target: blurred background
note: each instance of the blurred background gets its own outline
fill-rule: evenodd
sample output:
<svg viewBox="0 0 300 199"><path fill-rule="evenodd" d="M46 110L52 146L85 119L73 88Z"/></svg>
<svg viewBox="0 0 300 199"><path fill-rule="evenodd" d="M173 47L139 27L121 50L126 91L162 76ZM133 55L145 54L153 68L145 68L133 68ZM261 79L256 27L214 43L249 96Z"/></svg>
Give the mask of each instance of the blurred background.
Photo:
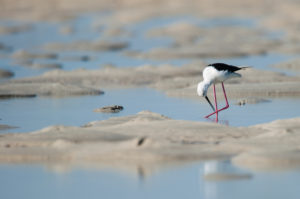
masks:
<svg viewBox="0 0 300 199"><path fill-rule="evenodd" d="M243 1L235 0L222 1L218 0L189 0L185 1L175 0L170 1L146 0L117 0L111 1L97 0L79 0L75 1L67 0L23 0L17 1L1 0L0 15L0 56L6 58L9 52L13 61L9 64L32 66L29 68L56 68L70 69L68 62L75 59L85 61L95 61L99 65L134 66L144 64L146 59L151 64L158 64L158 60L164 59L165 63L175 59L183 61L174 64L183 64L196 59L241 57L259 55L273 54L291 56L296 56L300 53L299 18L299 12L300 4L298 0L289 0L285 1L275 0L247 0ZM107 56L101 56L92 52L108 52L122 50L123 60L118 62ZM53 52L53 56L36 57L27 55L37 50L42 51ZM25 75L21 73L31 73L20 68L20 74L15 75L20 77ZM47 60L57 58L61 59L54 63L49 64ZM82 67L87 68L93 67L86 62ZM38 74L37 70L33 70L32 75ZM73 55L66 56L66 51ZM71 63L75 69L77 64ZM44 59L38 61L36 58Z"/></svg>
<svg viewBox="0 0 300 199"><path fill-rule="evenodd" d="M0 0L0 91L10 93L7 85L17 83L30 83L29 77L58 74L64 71L77 71L148 66L162 66L179 67L193 65L199 66L192 80L186 86L201 80L201 70L205 63L218 62L240 65L250 65L258 69L280 72L289 78L299 75L300 31L300 0L112 0ZM299 172L272 173L254 172L235 167L228 160L199 163L176 166L138 164L134 165L94 165L90 167L78 167L67 164L0 164L1 181L1 195L5 198L81 198L85 197L94 198L186 198L299 198ZM104 95L76 96L57 98L52 96L4 99L0 99L0 113L1 123L11 125L0 133L14 132L23 133L58 124L79 126L95 120L104 120L111 117L131 115L143 110L148 110L166 115L174 119L203 121L202 113L211 108L198 99L194 100L172 98L153 89L145 88L119 89L113 90L106 89ZM240 106L232 106L231 111L222 115L225 124L236 126L248 126L283 118L299 117L298 109L299 99L290 96L284 99L261 100L269 103L259 103L245 106L242 112ZM241 181L207 181L204 176L225 171L241 175ZM111 104L120 104L126 108L121 112L116 114L94 113L92 109ZM292 70L272 66L290 60L297 60L288 65ZM83 82L91 85L87 77ZM23 92L22 87L18 90L13 87L17 92ZM119 82L111 76L112 82ZM243 117L246 112L248 117Z"/></svg>

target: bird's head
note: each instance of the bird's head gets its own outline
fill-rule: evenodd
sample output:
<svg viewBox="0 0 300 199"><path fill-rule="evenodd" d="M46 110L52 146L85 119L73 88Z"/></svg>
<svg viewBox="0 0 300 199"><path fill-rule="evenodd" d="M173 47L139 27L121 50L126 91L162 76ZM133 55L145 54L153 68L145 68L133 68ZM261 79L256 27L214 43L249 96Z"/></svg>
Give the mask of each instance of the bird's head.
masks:
<svg viewBox="0 0 300 199"><path fill-rule="evenodd" d="M199 96L204 97L205 97L205 98L213 110L214 112L215 110L215 109L207 96L207 91L209 87L211 84L211 82L208 82L208 83L204 81L203 81L199 83L198 82L197 92Z"/></svg>
<svg viewBox="0 0 300 199"><path fill-rule="evenodd" d="M197 88L197 94L202 97L206 97L207 96L207 92L208 88L210 85L211 84L206 83L203 81L201 82L199 82Z"/></svg>

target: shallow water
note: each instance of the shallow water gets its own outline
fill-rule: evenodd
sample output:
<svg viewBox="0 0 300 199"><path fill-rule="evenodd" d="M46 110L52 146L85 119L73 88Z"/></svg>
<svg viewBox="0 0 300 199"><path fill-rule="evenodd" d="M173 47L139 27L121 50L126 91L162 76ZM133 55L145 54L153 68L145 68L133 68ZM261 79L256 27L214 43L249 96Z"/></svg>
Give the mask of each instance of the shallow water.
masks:
<svg viewBox="0 0 300 199"><path fill-rule="evenodd" d="M73 199L86 197L91 198L169 198L225 199L240 198L247 199L251 199L255 198L260 199L270 198L275 199L287 198L292 199L298 199L300 195L299 191L300 173L294 171L270 173L252 172L234 167L227 161L213 162L195 163L183 165L171 166L153 170L143 166L133 167L123 170L112 168L92 168L88 169L78 168L64 168L58 165L54 165L45 167L41 166L25 165L0 165L0 178L1 196L6 199L17 198L71 198ZM205 180L204 176L209 174L221 172L223 173L240 174L248 174L249 178L237 180L213 181Z"/></svg>
<svg viewBox="0 0 300 199"><path fill-rule="evenodd" d="M91 121L100 120L104 120L113 117L132 115L144 110L147 110L165 115L173 119L214 122L203 117L211 112L210 107L205 100L199 97L199 100L191 100L176 98L171 98L158 91L146 88L140 88L138 89L110 90L106 91L104 95L96 96L73 97L61 98L46 98L38 97L36 98L0 100L0 117L3 123L18 127L20 128L1 131L1 133L8 132L26 132L40 129L47 126L60 124L63 125L79 126ZM278 119L290 118L299 116L298 108L294 108L299 105L300 98L286 99L280 99L274 99L269 102L265 102L257 104L249 104L242 106L235 105L235 100L230 102L230 109L224 111L219 114L219 122L225 125L236 126L248 126L272 121ZM118 113L98 113L92 111L97 108L114 104L123 106L124 110ZM225 101L219 100L220 108Z"/></svg>

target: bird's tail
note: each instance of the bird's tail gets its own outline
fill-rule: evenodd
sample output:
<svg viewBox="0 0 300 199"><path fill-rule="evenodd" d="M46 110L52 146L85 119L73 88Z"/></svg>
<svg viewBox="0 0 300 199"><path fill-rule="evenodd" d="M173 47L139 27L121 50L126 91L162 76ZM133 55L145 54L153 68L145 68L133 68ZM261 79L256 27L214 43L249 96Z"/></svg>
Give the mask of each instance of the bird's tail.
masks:
<svg viewBox="0 0 300 199"><path fill-rule="evenodd" d="M239 66L241 69L252 68L252 66Z"/></svg>

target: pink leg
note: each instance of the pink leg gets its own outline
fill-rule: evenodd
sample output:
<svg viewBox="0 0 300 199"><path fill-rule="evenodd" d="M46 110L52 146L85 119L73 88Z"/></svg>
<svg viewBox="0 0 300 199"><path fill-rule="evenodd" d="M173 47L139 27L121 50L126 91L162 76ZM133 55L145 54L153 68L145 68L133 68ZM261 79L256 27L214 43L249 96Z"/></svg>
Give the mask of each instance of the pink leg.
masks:
<svg viewBox="0 0 300 199"><path fill-rule="evenodd" d="M216 111L204 117L207 118L214 114L217 114L217 116L216 120L218 119L218 112L219 112L228 108L229 108L228 100L227 99L226 93L223 82L222 85L222 87L226 103L226 106L223 108L218 110L217 107L216 96L215 91L215 87L214 90L215 99L216 107Z"/></svg>
<svg viewBox="0 0 300 199"><path fill-rule="evenodd" d="M216 94L215 83L213 86L214 95L215 103L215 110L217 111L216 114L216 123L218 120L218 113L217 100Z"/></svg>
<svg viewBox="0 0 300 199"><path fill-rule="evenodd" d="M222 87L224 95L225 100L226 102L226 106L223 108L217 111L219 112L228 108L229 108L229 104L227 98L226 93L223 82L222 83Z"/></svg>

